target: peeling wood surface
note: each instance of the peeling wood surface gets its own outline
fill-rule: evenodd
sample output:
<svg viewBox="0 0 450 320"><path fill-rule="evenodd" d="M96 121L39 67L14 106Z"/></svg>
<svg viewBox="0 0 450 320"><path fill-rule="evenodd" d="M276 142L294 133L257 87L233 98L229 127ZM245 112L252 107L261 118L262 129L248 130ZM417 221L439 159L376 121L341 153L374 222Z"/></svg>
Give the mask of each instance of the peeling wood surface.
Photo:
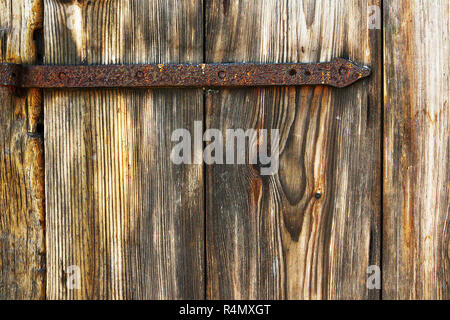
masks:
<svg viewBox="0 0 450 320"><path fill-rule="evenodd" d="M219 129L250 128L280 129L280 172L272 177L260 176L258 166L211 166L207 168L206 182L207 198L207 299L379 299L379 291L366 289L367 266L380 264L380 241L381 173L380 169L381 119L381 31L367 29L366 13L368 5L380 5L380 1L208 1L206 8L206 62L308 62L327 61L339 56L372 66L374 73L369 81L363 81L345 89L336 90L320 86L297 88L229 90L210 93L207 97L206 127Z"/></svg>
<svg viewBox="0 0 450 320"><path fill-rule="evenodd" d="M385 72L384 169L383 242L383 297L387 299L450 299L450 158L450 110L449 106L450 90L450 4L449 0L435 1L398 1L390 0L384 2L385 42Z"/></svg>
<svg viewBox="0 0 450 320"><path fill-rule="evenodd" d="M194 299L204 297L203 280L204 276L203 239L204 230L203 187L202 165L176 166L170 160L172 130L192 127L195 120L203 121L203 90L106 90L54 90L45 92L45 125L48 259L48 299L164 299ZM68 2L45 0L45 64L198 63L202 61L202 28L202 3L197 1L133 0ZM81 290L71 290L66 280L72 275L70 266L79 266L81 276Z"/></svg>
<svg viewBox="0 0 450 320"><path fill-rule="evenodd" d="M0 88L0 249L0 299L45 299L45 248L44 225L44 163L43 144L41 132L42 124L41 92L35 89L13 93L8 88ZM42 2L35 0L0 0L0 63L37 63L36 47L33 37L42 26Z"/></svg>

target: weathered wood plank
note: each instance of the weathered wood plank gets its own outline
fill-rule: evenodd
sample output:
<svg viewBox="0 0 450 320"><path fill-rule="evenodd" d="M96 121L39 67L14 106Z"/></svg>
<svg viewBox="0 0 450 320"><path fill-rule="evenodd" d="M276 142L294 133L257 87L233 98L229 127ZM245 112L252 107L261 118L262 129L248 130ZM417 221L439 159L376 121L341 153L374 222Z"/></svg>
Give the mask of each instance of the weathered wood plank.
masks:
<svg viewBox="0 0 450 320"><path fill-rule="evenodd" d="M261 176L257 166L245 165L216 165L207 167L207 298L280 299L378 299L379 291L371 291L366 288L367 266L380 264L381 106L381 31L367 29L367 5L380 5L380 1L237 1L208 1L206 8L206 62L307 62L328 61L335 57L349 58L371 66L375 72L370 79L343 90L318 87L211 91L207 97L207 128L230 129L267 128L280 129L280 170L275 176Z"/></svg>
<svg viewBox="0 0 450 320"><path fill-rule="evenodd" d="M42 130L41 97L39 90L31 90L19 92L14 96L8 88L0 88L0 249L0 299L41 299L45 297L45 258L44 217L44 174ZM33 38L42 26L42 2L35 0L0 0L0 63L37 63L37 55L36 44Z"/></svg>
<svg viewBox="0 0 450 320"><path fill-rule="evenodd" d="M449 184L450 178L450 111L449 107L450 87L450 2L446 0L408 1L384 1L385 66L384 153L383 258L383 299L450 299L450 218Z"/></svg>
<svg viewBox="0 0 450 320"><path fill-rule="evenodd" d="M48 253L48 298L78 298L144 299L179 298L193 299L204 297L204 239L203 178L201 165L177 166L170 161L171 131L180 128L191 129L195 120L203 121L203 95L201 90L144 90L61 90L47 91L45 95L45 121L46 173ZM202 62L202 1L160 0L77 1L69 2L45 0L45 60L46 64L115 63L161 63ZM73 265L78 266L81 272L81 290L70 290L66 283L68 268Z"/></svg>

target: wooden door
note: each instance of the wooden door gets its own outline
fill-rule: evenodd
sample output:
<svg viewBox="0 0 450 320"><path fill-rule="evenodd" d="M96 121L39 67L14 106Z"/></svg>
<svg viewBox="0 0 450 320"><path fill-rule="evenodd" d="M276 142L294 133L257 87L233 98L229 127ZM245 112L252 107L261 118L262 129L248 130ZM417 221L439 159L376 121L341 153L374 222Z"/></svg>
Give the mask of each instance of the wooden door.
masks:
<svg viewBox="0 0 450 320"><path fill-rule="evenodd" d="M447 0L256 0L112 0L108 1L0 0L0 61L27 64L99 64L257 62L316 62L345 57L372 68L371 77L342 90L323 86L223 89L33 89L16 93L1 87L0 143L0 299L446 299L450 298L449 173L449 110L450 6ZM279 172L271 176L261 175L261 165L175 164L171 161L173 131L182 128L194 133L196 122L206 129L278 129L281 135ZM380 286L368 286L368 278L381 269ZM198 156L206 145L194 145L192 152ZM81 276L72 287L74 274Z"/></svg>

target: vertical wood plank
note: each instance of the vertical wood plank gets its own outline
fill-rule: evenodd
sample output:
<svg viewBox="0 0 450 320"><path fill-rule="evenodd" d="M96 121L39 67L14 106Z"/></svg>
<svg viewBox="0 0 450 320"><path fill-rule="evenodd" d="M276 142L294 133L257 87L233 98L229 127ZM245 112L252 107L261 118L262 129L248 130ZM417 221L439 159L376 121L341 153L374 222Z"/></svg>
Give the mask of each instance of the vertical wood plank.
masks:
<svg viewBox="0 0 450 320"><path fill-rule="evenodd" d="M17 91L13 94L8 88L0 88L0 250L0 300L8 299L41 299L45 297L45 289L44 188L44 174L42 130L41 95L39 90ZM0 63L36 63L38 59L35 39L42 25L42 2L37 0L0 0Z"/></svg>
<svg viewBox="0 0 450 320"><path fill-rule="evenodd" d="M261 176L257 165L215 165L207 167L207 297L214 299L378 299L379 291L366 289L367 266L380 265L381 105L381 31L367 29L368 5L380 5L380 1L292 1L266 0L262 1L210 0L206 7L206 62L309 62L328 61L336 57L350 58L360 63L370 65L375 73L371 78L342 90L320 87L210 91L207 97L207 128L227 129L252 128L280 129L280 170L275 176Z"/></svg>
<svg viewBox="0 0 450 320"><path fill-rule="evenodd" d="M204 237L203 178L201 165L177 166L170 161L172 131L179 128L192 129L195 120L203 121L203 95L201 90L109 90L48 90L45 95L45 114L46 179L48 234L48 297L52 299L126 299L200 299L204 297ZM45 0L45 62L49 64L166 63L197 63L202 61L202 1L165 0L67 1ZM71 290L69 266L77 266L81 273L81 290Z"/></svg>
<svg viewBox="0 0 450 320"><path fill-rule="evenodd" d="M385 70L384 146L383 263L383 299L450 299L450 222L449 218L450 206L449 196L450 166L450 111L449 107L450 85L450 3L446 0L384 1Z"/></svg>

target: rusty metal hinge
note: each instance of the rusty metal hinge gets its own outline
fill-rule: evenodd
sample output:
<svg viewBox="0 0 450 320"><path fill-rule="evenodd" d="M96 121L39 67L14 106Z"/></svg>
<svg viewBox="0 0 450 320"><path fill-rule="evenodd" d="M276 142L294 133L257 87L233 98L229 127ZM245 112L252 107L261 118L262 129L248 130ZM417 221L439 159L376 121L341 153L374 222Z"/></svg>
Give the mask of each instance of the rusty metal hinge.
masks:
<svg viewBox="0 0 450 320"><path fill-rule="evenodd" d="M359 66L351 61L343 59L337 59L331 62L310 64L293 63L271 64L237 63L227 64L145 64L123 65L81 65L73 66L0 64L0 86L24 88L109 88L132 87L148 88L159 87L253 87L276 86L323 85L327 85L341 88L348 86L362 78L369 76L371 72L370 68Z"/></svg>

